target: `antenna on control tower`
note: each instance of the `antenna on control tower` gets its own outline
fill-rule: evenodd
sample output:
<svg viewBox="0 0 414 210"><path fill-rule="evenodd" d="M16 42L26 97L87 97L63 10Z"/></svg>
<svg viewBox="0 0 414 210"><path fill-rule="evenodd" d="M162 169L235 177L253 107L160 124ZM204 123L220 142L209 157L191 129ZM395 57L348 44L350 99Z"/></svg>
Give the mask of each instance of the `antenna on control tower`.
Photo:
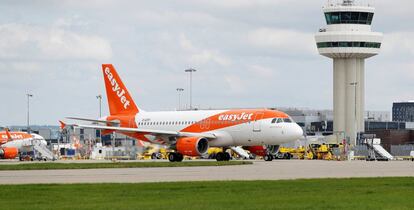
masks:
<svg viewBox="0 0 414 210"><path fill-rule="evenodd" d="M343 6L352 6L354 4L354 0L343 0Z"/></svg>

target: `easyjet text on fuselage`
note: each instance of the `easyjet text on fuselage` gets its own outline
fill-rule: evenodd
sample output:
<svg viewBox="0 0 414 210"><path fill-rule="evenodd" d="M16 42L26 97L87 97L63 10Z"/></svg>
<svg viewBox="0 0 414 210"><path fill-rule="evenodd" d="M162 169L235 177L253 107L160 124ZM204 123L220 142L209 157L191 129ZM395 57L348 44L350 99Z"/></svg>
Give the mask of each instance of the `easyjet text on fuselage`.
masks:
<svg viewBox="0 0 414 210"><path fill-rule="evenodd" d="M244 112L240 114L225 114L219 115L218 120L223 121L234 121L247 120L251 120L253 115L253 113L246 113Z"/></svg>

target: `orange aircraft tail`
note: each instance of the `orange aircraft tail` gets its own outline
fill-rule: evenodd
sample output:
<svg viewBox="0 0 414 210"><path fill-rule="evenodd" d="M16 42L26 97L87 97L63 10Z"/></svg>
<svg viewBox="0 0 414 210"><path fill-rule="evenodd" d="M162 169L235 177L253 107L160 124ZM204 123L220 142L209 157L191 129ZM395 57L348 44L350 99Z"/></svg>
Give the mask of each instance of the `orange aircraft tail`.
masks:
<svg viewBox="0 0 414 210"><path fill-rule="evenodd" d="M5 129L5 130L7 137L7 141L11 141L12 139L12 137L10 133L8 128Z"/></svg>
<svg viewBox="0 0 414 210"><path fill-rule="evenodd" d="M112 64L102 64L102 67L105 84L106 92L108 100L110 115L136 115L139 111L138 107L137 107L127 89L123 83L115 69Z"/></svg>
<svg viewBox="0 0 414 210"><path fill-rule="evenodd" d="M64 122L59 120L60 126L60 127L62 130L66 128L66 123L64 123Z"/></svg>

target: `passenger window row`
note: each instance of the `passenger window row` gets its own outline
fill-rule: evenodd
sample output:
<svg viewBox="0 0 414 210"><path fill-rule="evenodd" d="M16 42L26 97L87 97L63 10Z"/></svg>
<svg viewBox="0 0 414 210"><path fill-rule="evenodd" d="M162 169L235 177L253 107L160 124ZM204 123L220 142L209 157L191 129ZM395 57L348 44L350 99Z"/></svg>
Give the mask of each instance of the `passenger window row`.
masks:
<svg viewBox="0 0 414 210"><path fill-rule="evenodd" d="M139 122L138 125L188 125L193 124L196 122L194 121L169 121L167 122Z"/></svg>
<svg viewBox="0 0 414 210"><path fill-rule="evenodd" d="M138 125L183 125L202 124L206 124L223 125L233 124L248 123L246 122L250 123L250 121L242 120L228 121L224 120L222 121L182 121L177 121L159 122L138 122Z"/></svg>

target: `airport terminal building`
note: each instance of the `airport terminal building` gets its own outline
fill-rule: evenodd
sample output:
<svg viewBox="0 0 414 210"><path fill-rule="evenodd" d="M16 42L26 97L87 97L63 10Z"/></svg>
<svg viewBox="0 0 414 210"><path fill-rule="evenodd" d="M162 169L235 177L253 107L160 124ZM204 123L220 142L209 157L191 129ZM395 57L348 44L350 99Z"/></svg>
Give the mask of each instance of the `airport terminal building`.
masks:
<svg viewBox="0 0 414 210"><path fill-rule="evenodd" d="M393 121L408 122L414 122L414 99L413 101L403 102L397 102L393 103L392 111Z"/></svg>

